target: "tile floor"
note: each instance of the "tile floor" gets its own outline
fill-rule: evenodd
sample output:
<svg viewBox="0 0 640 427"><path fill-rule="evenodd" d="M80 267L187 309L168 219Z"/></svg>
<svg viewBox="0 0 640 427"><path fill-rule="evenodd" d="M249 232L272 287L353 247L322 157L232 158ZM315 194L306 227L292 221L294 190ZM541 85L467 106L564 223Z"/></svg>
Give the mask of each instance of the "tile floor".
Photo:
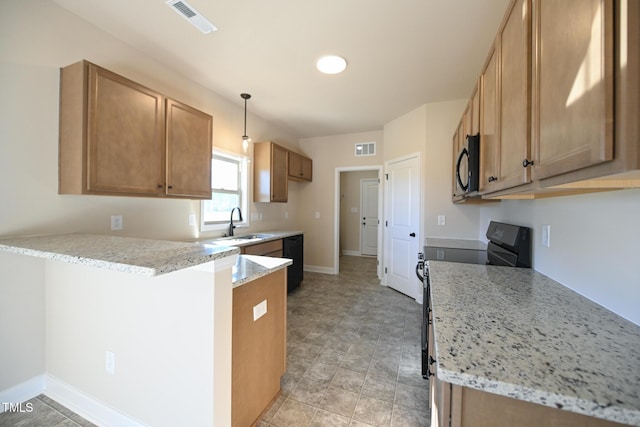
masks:
<svg viewBox="0 0 640 427"><path fill-rule="evenodd" d="M428 426L428 382L422 378L420 368L420 323L422 307L412 299L389 288L380 286L376 274L376 260L372 258L345 256L340 259L340 275L330 275L305 272L303 286L288 295L288 351L287 372L283 378L282 394L260 421L259 426L391 426L395 427Z"/></svg>
<svg viewBox="0 0 640 427"><path fill-rule="evenodd" d="M21 405L22 412L4 412L0 414L0 427L94 427L96 426L44 395L40 395Z"/></svg>
<svg viewBox="0 0 640 427"><path fill-rule="evenodd" d="M282 381L282 394L258 423L258 427L351 426L356 427L379 426L401 427L428 426L428 382L422 378L420 370L420 330L421 306L406 296L380 285L376 275L376 262L374 258L345 256L340 259L340 275L333 275L305 272L303 285L288 295L288 352L287 371ZM72 427L93 425L49 398L42 395L28 401L34 405L30 413L0 413L0 427Z"/></svg>

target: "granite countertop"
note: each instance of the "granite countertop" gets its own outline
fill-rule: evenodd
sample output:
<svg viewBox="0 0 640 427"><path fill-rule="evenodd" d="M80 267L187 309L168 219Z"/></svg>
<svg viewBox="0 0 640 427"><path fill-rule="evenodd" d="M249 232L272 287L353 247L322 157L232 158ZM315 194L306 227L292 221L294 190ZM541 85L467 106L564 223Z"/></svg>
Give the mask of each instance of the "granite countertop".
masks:
<svg viewBox="0 0 640 427"><path fill-rule="evenodd" d="M442 381L625 424L640 426L640 327L541 274L529 269L429 261L434 324L434 334L438 376Z"/></svg>
<svg viewBox="0 0 640 427"><path fill-rule="evenodd" d="M478 240L458 239L445 238L427 237L424 242L424 246L436 247L441 248L463 249L476 250L486 250L488 245L484 242Z"/></svg>
<svg viewBox="0 0 640 427"><path fill-rule="evenodd" d="M215 245L203 243L190 243L88 234L63 234L6 238L0 238L0 251L57 260L70 263L86 265L118 271L150 276L155 276L179 270L237 254L241 251L236 247Z"/></svg>
<svg viewBox="0 0 640 427"><path fill-rule="evenodd" d="M233 274L232 279L233 287L237 287L271 273L292 264L294 262L290 259L269 257L250 255L240 255L233 269Z"/></svg>

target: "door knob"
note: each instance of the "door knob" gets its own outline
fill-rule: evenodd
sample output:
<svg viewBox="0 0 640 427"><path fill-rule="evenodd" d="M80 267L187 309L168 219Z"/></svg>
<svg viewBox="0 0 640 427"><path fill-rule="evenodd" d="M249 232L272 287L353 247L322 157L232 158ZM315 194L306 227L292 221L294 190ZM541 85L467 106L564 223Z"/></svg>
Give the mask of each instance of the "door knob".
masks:
<svg viewBox="0 0 640 427"><path fill-rule="evenodd" d="M410 237L414 237L417 235L414 233L410 233L409 235Z"/></svg>

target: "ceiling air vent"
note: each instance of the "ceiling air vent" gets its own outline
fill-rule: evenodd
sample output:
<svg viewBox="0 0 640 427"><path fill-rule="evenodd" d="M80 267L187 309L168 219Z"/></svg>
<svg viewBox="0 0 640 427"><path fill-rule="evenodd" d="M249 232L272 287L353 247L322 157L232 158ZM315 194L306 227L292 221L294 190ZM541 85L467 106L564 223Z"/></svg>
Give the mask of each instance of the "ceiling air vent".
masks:
<svg viewBox="0 0 640 427"><path fill-rule="evenodd" d="M355 156L372 156L376 154L376 143L374 142L368 142L364 143L359 143L355 144Z"/></svg>
<svg viewBox="0 0 640 427"><path fill-rule="evenodd" d="M203 33L205 34L218 30L215 26L185 1L181 0L169 0L165 3Z"/></svg>

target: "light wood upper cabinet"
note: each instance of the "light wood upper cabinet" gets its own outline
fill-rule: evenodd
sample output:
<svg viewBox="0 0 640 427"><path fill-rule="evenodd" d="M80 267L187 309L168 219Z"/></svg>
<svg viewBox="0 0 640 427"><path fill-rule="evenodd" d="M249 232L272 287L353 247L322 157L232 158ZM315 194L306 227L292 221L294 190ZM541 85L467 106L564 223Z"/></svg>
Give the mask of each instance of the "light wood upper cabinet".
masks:
<svg viewBox="0 0 640 427"><path fill-rule="evenodd" d="M532 171L534 179L541 179L583 168L613 159L613 121L614 31L613 0L566 0L560 1L534 0L535 64L533 86L534 105L533 116L533 164Z"/></svg>
<svg viewBox="0 0 640 427"><path fill-rule="evenodd" d="M169 99L150 89L89 62L82 61L61 69L59 144L59 194L90 194L167 197L211 198L211 117L190 107Z"/></svg>
<svg viewBox="0 0 640 427"><path fill-rule="evenodd" d="M166 129L167 159L167 194L174 196L182 196L211 199L211 157L202 154L212 152L211 142L212 138L212 117L198 110L174 100L167 99L166 108L167 112Z"/></svg>
<svg viewBox="0 0 640 427"><path fill-rule="evenodd" d="M523 166L523 161L530 157L531 69L531 0L516 0L511 3L500 28L481 75L481 136L480 140L481 158L479 192L486 193L516 187L531 181L530 170Z"/></svg>
<svg viewBox="0 0 640 427"><path fill-rule="evenodd" d="M254 202L287 202L288 198L288 150L272 142L268 141L254 144Z"/></svg>
<svg viewBox="0 0 640 427"><path fill-rule="evenodd" d="M499 66L498 105L499 111L498 124L499 128L498 171L498 179L495 183L495 189L511 188L531 181L529 168L523 167L523 161L530 157L530 146L531 98L530 94L531 72L531 4L529 0L517 0L512 5L498 34Z"/></svg>
<svg viewBox="0 0 640 427"><path fill-rule="evenodd" d="M531 8L528 0L512 0L499 33L494 52L490 53L482 78L481 192L484 198L534 198L640 186L640 2L632 0L531 0ZM527 112L523 99L530 103L529 130L521 118ZM531 70L528 98L523 83L527 70ZM498 82L495 91L493 85L493 62L499 64L495 74ZM519 145L525 133L532 137L528 145ZM529 14L532 21L527 24ZM497 144L491 142L495 136Z"/></svg>
<svg viewBox="0 0 640 427"><path fill-rule="evenodd" d="M296 181L312 181L312 160L302 155L292 151L288 151L288 175L289 179Z"/></svg>
<svg viewBox="0 0 640 427"><path fill-rule="evenodd" d="M480 119L480 169L479 192L484 193L489 192L494 190L498 181L499 171L498 166L500 135L499 119L498 80L498 53L494 46L490 52L487 62L481 75L480 82L482 96L480 100L480 109L482 113Z"/></svg>

